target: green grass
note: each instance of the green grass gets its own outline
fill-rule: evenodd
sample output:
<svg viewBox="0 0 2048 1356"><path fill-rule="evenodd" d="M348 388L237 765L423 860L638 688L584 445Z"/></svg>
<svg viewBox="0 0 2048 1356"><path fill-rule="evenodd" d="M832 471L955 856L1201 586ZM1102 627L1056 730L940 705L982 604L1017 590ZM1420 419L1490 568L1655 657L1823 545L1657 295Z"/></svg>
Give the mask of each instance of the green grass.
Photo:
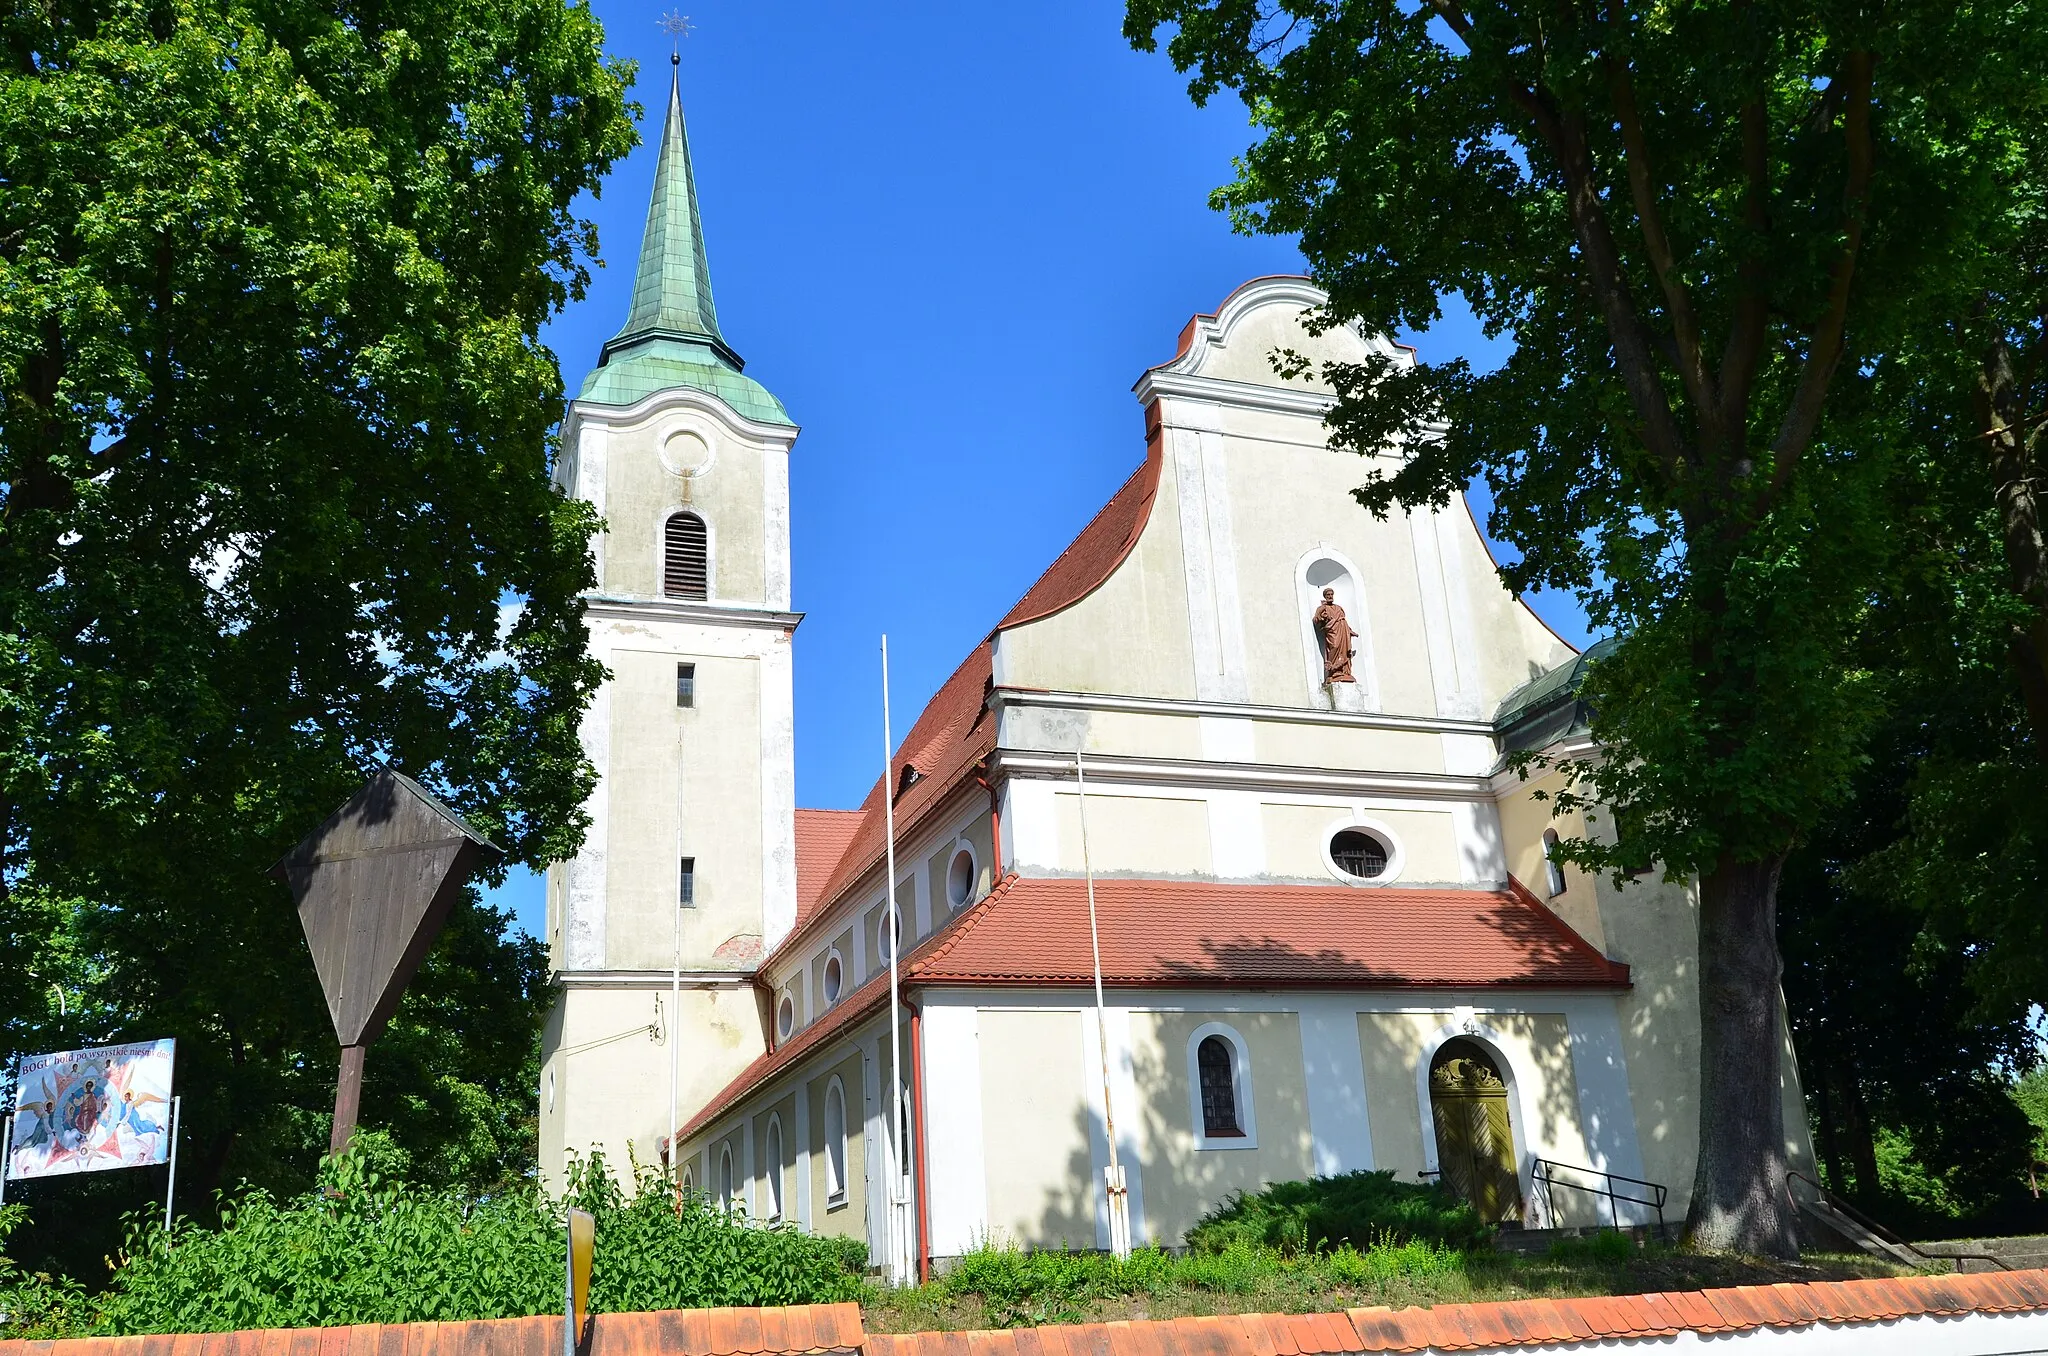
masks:
<svg viewBox="0 0 2048 1356"><path fill-rule="evenodd" d="M1525 1258L1484 1248L1464 1252L1425 1240L1383 1238L1360 1249L1344 1243L1326 1251L1294 1253L1237 1243L1214 1252L1177 1254L1142 1248L1124 1263L1094 1252L1038 1251L984 1244L925 1286L875 1290L863 1306L870 1331L954 1330L1248 1312L1314 1312L1380 1305L1395 1307L1524 1298L1599 1295L1898 1274L1897 1270L1863 1257L1810 1256L1797 1263L1688 1254L1663 1245L1644 1246L1621 1234L1604 1234L1556 1245L1546 1257Z"/></svg>

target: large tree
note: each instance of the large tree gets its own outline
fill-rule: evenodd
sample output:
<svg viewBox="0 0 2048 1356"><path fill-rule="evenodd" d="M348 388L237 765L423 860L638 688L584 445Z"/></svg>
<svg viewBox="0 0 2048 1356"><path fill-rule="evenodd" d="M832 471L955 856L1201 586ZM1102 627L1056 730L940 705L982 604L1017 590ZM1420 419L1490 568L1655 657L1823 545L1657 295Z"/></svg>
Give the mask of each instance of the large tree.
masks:
<svg viewBox="0 0 2048 1356"><path fill-rule="evenodd" d="M331 1090L332 1039L286 894L263 871L384 759L440 789L519 862L540 863L574 849L590 779L575 728L601 670L586 656L579 593L592 583L589 511L551 486L550 459L563 384L538 328L583 286L596 237L573 208L633 142L628 67L608 59L588 6L568 0L29 0L0 13L0 937L7 1047L66 1037L179 1036L192 1195L242 1176L309 1172ZM463 909L416 1002L460 1030L397 1037L390 1062L420 1073L404 1095L431 1098L444 1080L521 1095L536 964L494 913Z"/></svg>
<svg viewBox="0 0 2048 1356"><path fill-rule="evenodd" d="M1853 645L1871 574L1887 568L1888 419L1865 390L1898 338L1933 315L1960 315L1998 209L1997 165L2037 96L2045 20L2021 0L1876 8L1843 0L1724 0L1675 5L1623 0L1129 0L1126 33L1143 48L1170 25L1169 53L1199 101L1234 88L1262 134L1218 199L1246 230L1295 233L1330 300L1321 319L1389 332L1427 329L1454 293L1514 349L1500 369L1480 375L1462 361L1333 365L1335 443L1365 454L1401 446L1397 461L1373 463L1356 495L1373 511L1440 503L1478 476L1493 492L1492 531L1521 554L1504 572L1511 586L1567 588L1623 643L1587 680L1605 758L1573 767L1578 797L1612 806L1628 832L1569 846L1578 861L1624 873L1656 863L1699 882L1701 1149L1686 1231L1696 1245L1786 1255L1797 1247L1783 1184L1775 902L1785 854L1846 790L1871 713Z"/></svg>

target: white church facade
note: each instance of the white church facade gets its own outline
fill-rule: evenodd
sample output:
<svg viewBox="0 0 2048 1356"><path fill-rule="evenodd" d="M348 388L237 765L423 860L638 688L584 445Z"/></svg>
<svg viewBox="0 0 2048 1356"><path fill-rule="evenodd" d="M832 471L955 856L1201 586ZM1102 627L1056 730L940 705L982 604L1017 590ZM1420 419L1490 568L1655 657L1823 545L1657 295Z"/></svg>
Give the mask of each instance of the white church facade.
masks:
<svg viewBox="0 0 2048 1356"><path fill-rule="evenodd" d="M1137 379L1133 476L932 697L858 810L795 807L789 485L797 429L719 335L680 108L672 92L631 314L565 416L561 484L603 514L590 644L611 675L585 718L585 746L601 774L584 850L548 876L548 934L558 993L542 1051L541 1167L557 1183L572 1153L663 1164L685 1184L765 1219L865 1239L877 1264L929 1265L992 1237L1034 1246L1107 1247L1111 1123L1135 1242L1170 1245L1235 1190L1364 1168L1444 1178L1497 1219L1535 1224L1651 1221L1683 1218L1697 1144L1698 1024L1692 891L1645 877L1623 888L1548 860L1546 842L1586 832L1505 765L1518 747L1591 753L1574 682L1582 658L1505 589L1466 505L1375 520L1348 496L1362 468L1327 448L1328 388L1273 373L1273 349L1346 360L1407 352L1345 328L1311 336L1301 317L1321 296L1305 278L1258 278L1185 325L1174 356ZM1328 589L1351 631L1350 682L1335 682L1317 609ZM1789 1046L1784 1057L1788 1149L1811 1158ZM887 891L900 919L901 1022L892 1045ZM1097 1016L1088 901L1092 878L1105 999ZM897 873L885 882L889 819Z"/></svg>

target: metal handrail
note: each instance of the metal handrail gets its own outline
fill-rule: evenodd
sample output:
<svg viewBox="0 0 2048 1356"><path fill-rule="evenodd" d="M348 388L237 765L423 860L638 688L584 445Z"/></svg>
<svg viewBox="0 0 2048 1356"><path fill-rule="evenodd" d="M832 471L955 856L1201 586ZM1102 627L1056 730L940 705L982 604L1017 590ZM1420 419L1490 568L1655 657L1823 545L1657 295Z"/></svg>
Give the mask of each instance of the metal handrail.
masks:
<svg viewBox="0 0 2048 1356"><path fill-rule="evenodd" d="M1664 1185L1600 1169L1539 1158L1533 1159L1532 1180L1544 1183L1546 1202L1554 1186L1562 1186L1598 1197L1607 1197L1610 1207L1610 1220L1613 1228L1619 1231L1618 1204L1622 1202L1651 1206L1657 1213L1659 1238L1665 1234L1664 1208L1669 1192ZM1604 1179L1605 1187L1597 1188L1555 1177L1554 1170L1561 1170ZM1625 1194L1617 1189L1617 1184L1646 1188L1648 1195Z"/></svg>
<svg viewBox="0 0 2048 1356"><path fill-rule="evenodd" d="M1657 1213L1659 1238L1663 1236L1666 1228L1663 1210L1669 1191L1664 1185L1602 1170L1540 1158L1532 1159L1532 1181L1544 1184L1546 1204L1552 1186L1562 1186L1598 1197L1604 1196L1609 1199L1611 1225L1619 1232L1618 1201L1651 1206ZM1560 1169L1605 1178L1608 1184L1603 1189L1554 1178L1549 1169ZM1615 1190L1616 1182L1646 1188L1653 1195L1641 1196L1622 1194ZM1426 1169L1418 1172L1418 1179L1442 1178L1442 1169Z"/></svg>
<svg viewBox="0 0 2048 1356"><path fill-rule="evenodd" d="M1888 1228L1852 1205L1803 1172L1788 1169L1783 1178L1788 1199L1797 1211L1801 1204L1791 1189L1791 1180L1796 1178L1812 1187L1825 1205L1852 1220L1886 1243L1905 1249L1928 1261L1952 1261L1956 1263L1955 1270L1960 1273L1962 1260L1987 1261L2005 1272L2017 1269L1992 1254L1959 1252L1949 1253L1929 1253L1917 1245L1901 1238Z"/></svg>

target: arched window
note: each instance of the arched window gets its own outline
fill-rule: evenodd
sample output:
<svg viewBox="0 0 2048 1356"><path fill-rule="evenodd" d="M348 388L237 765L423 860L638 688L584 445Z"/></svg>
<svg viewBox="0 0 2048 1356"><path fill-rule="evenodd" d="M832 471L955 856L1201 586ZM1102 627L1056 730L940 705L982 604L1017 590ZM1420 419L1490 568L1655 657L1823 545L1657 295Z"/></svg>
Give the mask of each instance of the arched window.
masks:
<svg viewBox="0 0 2048 1356"><path fill-rule="evenodd" d="M684 1167L681 1178L681 1188L684 1195L689 1196L694 1193L694 1177L693 1170L689 1167Z"/></svg>
<svg viewBox="0 0 2048 1356"><path fill-rule="evenodd" d="M663 592L667 597L691 600L708 599L708 531L703 519L691 512L676 512L669 517L664 528Z"/></svg>
<svg viewBox="0 0 2048 1356"><path fill-rule="evenodd" d="M1551 897L1556 897L1566 892L1567 882L1561 865L1553 856L1560 837L1554 829L1545 829L1543 836L1543 852L1547 876L1548 892Z"/></svg>
<svg viewBox="0 0 2048 1356"><path fill-rule="evenodd" d="M732 1155L730 1145L726 1145L721 1150L718 1190L718 1199L722 1208L729 1211L733 1207L734 1185Z"/></svg>
<svg viewBox="0 0 2048 1356"><path fill-rule="evenodd" d="M1223 1023L1205 1023L1188 1035L1187 1065L1191 1120L1198 1150L1248 1149L1257 1147L1251 1088L1251 1070L1244 1041L1235 1029Z"/></svg>
<svg viewBox="0 0 2048 1356"><path fill-rule="evenodd" d="M847 1197L846 1177L847 1141L847 1126L843 1086L838 1078L832 1078L827 1087L824 1116L826 1185L828 1209L845 1204Z"/></svg>
<svg viewBox="0 0 2048 1356"><path fill-rule="evenodd" d="M780 1222L784 1213L783 1188L783 1136L779 1117L771 1117L767 1130L766 1142L767 1176L767 1215L770 1223Z"/></svg>
<svg viewBox="0 0 2048 1356"><path fill-rule="evenodd" d="M1212 1035L1204 1039L1197 1048L1204 1135L1210 1137L1242 1137L1243 1131L1238 1121L1234 1066L1234 1051L1221 1036Z"/></svg>

